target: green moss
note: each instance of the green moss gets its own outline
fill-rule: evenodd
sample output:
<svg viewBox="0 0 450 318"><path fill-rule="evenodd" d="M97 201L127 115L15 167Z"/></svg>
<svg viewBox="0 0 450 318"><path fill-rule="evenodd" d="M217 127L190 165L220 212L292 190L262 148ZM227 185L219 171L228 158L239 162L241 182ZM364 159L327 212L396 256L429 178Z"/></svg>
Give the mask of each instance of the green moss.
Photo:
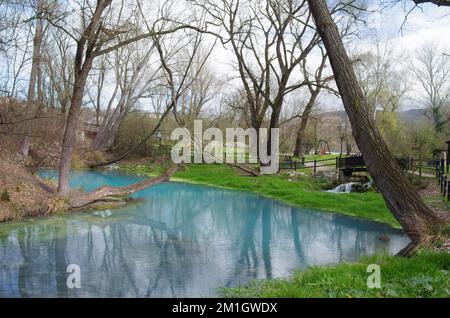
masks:
<svg viewBox="0 0 450 318"><path fill-rule="evenodd" d="M298 272L289 280L274 280L253 282L248 285L231 289L221 289L223 296L228 297L299 298L313 297L317 298L336 297L342 298L365 297L450 297L449 271L450 267L450 253L439 253L423 252L411 258L407 258L383 256L376 256L363 259L359 262L350 264L345 263L330 267L313 267L307 270ZM379 264L381 269L381 289L368 289L367 280L370 273L366 273L368 264Z"/></svg>

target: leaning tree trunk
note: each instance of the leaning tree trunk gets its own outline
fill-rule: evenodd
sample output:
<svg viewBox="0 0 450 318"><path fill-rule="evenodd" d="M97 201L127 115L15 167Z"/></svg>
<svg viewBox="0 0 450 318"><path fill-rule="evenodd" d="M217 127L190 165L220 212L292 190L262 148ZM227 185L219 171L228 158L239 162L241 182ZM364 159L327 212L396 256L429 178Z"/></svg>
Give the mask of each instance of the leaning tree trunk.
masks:
<svg viewBox="0 0 450 318"><path fill-rule="evenodd" d="M442 221L438 214L428 208L402 172L377 129L370 113L370 109L357 80L350 60L347 54L338 29L330 13L325 0L308 0L310 10L315 21L319 33L325 45L337 84L347 113L349 117L354 138L363 156L369 172L391 211L413 242L403 252L407 253L427 239L436 235L439 230Z"/></svg>

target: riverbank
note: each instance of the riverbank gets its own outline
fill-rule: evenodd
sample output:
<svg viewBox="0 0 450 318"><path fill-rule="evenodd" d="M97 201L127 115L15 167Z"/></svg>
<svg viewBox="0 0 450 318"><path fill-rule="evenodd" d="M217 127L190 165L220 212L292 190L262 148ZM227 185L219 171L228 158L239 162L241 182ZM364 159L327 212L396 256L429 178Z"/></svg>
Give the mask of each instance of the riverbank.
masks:
<svg viewBox="0 0 450 318"><path fill-rule="evenodd" d="M363 259L356 263L345 263L328 267L313 267L307 270L296 272L290 280L278 280L256 281L244 286L229 289L225 288L220 290L224 297L249 298L354 298L405 297L409 298L426 297L434 297L445 298L450 297L450 284L449 280L450 260L450 253L422 252L410 258L387 256L375 256ZM381 288L369 289L367 285L368 276L372 273L367 273L367 267L371 264L376 264L380 266Z"/></svg>
<svg viewBox="0 0 450 318"><path fill-rule="evenodd" d="M307 208L329 212L338 213L384 223L396 228L401 228L388 209L381 195L375 192L342 194L329 193L322 190L330 185L328 180L321 178L316 178L306 175L299 175L294 178L287 175L277 176L267 175L256 178L244 175L236 169L226 165L187 165L184 170L175 174L171 181L188 182L241 191L251 192L277 200L283 203L303 208ZM153 168L146 165L122 165L120 170L151 176L161 172L160 168Z"/></svg>
<svg viewBox="0 0 450 318"><path fill-rule="evenodd" d="M42 189L32 175L23 164L19 164L20 159L7 151L0 146L0 222L19 220L28 217L33 217L51 214L58 211L59 200Z"/></svg>

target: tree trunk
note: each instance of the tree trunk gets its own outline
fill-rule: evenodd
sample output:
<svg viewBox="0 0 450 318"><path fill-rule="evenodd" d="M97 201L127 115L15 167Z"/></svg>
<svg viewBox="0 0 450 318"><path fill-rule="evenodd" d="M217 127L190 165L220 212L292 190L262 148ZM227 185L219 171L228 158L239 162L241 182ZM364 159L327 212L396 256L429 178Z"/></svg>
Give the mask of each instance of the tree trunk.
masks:
<svg viewBox="0 0 450 318"><path fill-rule="evenodd" d="M306 119L302 117L299 130L298 129L296 140L295 147L293 155L294 157L301 158L303 154L303 147L304 137L307 125L307 119Z"/></svg>
<svg viewBox="0 0 450 318"><path fill-rule="evenodd" d="M32 64L30 76L30 80L28 88L28 93L27 97L28 101L33 101L35 97L36 87L41 58L41 50L43 35L43 20L41 16L44 10L44 0L39 0L37 6L37 13L38 17L36 21L35 33L33 41L33 47Z"/></svg>
<svg viewBox="0 0 450 318"><path fill-rule="evenodd" d="M58 194L65 196L70 192L69 178L72 161L73 148L75 146L78 127L78 119L80 115L84 91L84 87L86 83L87 74L77 80L74 87L73 92L72 100L70 104L69 113L67 116L66 126L64 134L61 156L61 160L59 168L59 173Z"/></svg>
<svg viewBox="0 0 450 318"><path fill-rule="evenodd" d="M63 139L61 156L59 173L58 194L65 196L70 192L69 179L73 150L76 143L76 137L79 115L80 115L85 86L90 67L88 65L85 69L84 67L77 76L73 90L73 94L66 122L65 131ZM85 64L89 62L92 67L92 61L86 61Z"/></svg>
<svg viewBox="0 0 450 318"><path fill-rule="evenodd" d="M270 156L272 155L271 139L272 137L272 129L276 129L279 128L279 123L281 112L281 110L282 104L278 104L272 108L272 112L269 125L268 139L267 142L267 155Z"/></svg>
<svg viewBox="0 0 450 318"><path fill-rule="evenodd" d="M68 196L70 190L69 179L73 151L76 141L76 136L79 116L81 111L82 103L87 79L95 57L95 47L99 34L98 29L101 17L105 9L111 5L112 0L98 0L96 7L90 22L77 42L77 47L74 64L75 76L73 91L69 111L67 116L61 154L59 173L58 194L64 196Z"/></svg>
<svg viewBox="0 0 450 318"><path fill-rule="evenodd" d="M311 113L316 101L320 90L318 88L313 94L311 97L304 110L301 117L301 121L297 136L294 153L294 157L296 157L300 158L303 154L303 149L304 136Z"/></svg>
<svg viewBox="0 0 450 318"><path fill-rule="evenodd" d="M369 172L385 200L388 207L412 241L413 246L417 246L428 238L435 236L438 232L442 222L441 218L429 208L425 204L401 170L393 157L375 125L367 102L360 87L336 25L333 20L325 0L308 0L310 9L320 35L327 50L337 85L343 100L344 106L349 117L354 138L363 156ZM408 247L407 252L412 248Z"/></svg>
<svg viewBox="0 0 450 318"><path fill-rule="evenodd" d="M32 104L35 98L36 87L38 78L42 52L41 48L42 44L44 27L42 16L44 9L44 0L38 0L36 11L38 16L36 23L35 32L33 42L33 49L32 62L27 98L27 105L29 108ZM28 157L31 141L28 135L31 131L27 125L25 134L21 141L20 152L23 157ZM37 87L38 90L41 90L41 87ZM39 96L41 95L39 92Z"/></svg>

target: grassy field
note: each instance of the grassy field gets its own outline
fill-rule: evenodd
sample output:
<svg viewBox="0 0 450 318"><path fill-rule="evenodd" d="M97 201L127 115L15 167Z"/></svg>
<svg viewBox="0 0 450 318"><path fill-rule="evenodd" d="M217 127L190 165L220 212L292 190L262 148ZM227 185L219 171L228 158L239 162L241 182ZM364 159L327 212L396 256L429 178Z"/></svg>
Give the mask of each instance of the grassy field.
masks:
<svg viewBox="0 0 450 318"><path fill-rule="evenodd" d="M321 298L388 297L450 297L449 271L450 267L450 253L441 253L423 252L411 258L406 258L386 256L376 256L364 259L357 263L347 263L336 265L332 267L313 267L305 271L299 271L289 280L256 281L242 287L229 289L222 289L221 293L226 297L237 297L290 298ZM366 271L369 264L379 264L381 271L381 289L368 289L367 280L370 274Z"/></svg>

